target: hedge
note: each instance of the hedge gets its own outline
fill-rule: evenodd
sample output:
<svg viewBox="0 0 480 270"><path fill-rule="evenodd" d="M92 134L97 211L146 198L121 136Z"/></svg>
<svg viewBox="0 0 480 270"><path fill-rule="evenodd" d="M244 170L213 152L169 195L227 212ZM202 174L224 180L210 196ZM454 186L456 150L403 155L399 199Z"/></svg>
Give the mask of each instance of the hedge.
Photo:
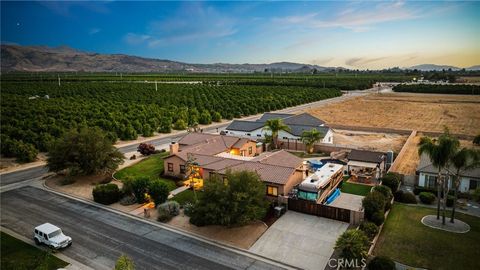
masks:
<svg viewBox="0 0 480 270"><path fill-rule="evenodd" d="M429 192L422 192L419 194L419 198L422 203L427 204L431 204L435 201L436 197L435 195Z"/></svg>
<svg viewBox="0 0 480 270"><path fill-rule="evenodd" d="M376 257L375 257L368 263L367 268L369 270L395 270L396 268L395 264L393 260L387 257L382 256L378 256Z"/></svg>
<svg viewBox="0 0 480 270"><path fill-rule="evenodd" d="M117 202L120 198L121 193L120 190L116 184L110 183L108 184L102 184L95 186L95 187L92 192L93 197L95 202L96 202L107 205Z"/></svg>

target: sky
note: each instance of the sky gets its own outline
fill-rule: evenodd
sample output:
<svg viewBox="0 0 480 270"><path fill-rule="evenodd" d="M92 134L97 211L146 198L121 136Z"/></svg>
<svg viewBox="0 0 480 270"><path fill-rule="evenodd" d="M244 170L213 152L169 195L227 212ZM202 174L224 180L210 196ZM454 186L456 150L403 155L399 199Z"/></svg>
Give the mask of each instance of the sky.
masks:
<svg viewBox="0 0 480 270"><path fill-rule="evenodd" d="M480 2L470 1L465 2L453 1L444 2L364 1L319 1L296 2L274 1L261 2L245 1L201 2L189 1L129 2L125 1L89 2L76 1L48 2L9 2L1 1L1 44L67 46L84 51L110 54L117 53L194 63L268 63L284 61L362 69L375 69L393 67L408 67L419 64L437 64L467 67L480 64Z"/></svg>

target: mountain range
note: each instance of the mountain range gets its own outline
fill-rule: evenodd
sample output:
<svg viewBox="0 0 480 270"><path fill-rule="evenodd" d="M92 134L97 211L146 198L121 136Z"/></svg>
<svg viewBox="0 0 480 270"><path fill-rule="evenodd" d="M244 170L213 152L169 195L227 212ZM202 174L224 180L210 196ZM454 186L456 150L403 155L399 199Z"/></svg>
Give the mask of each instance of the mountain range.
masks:
<svg viewBox="0 0 480 270"><path fill-rule="evenodd" d="M316 65L287 62L279 62L267 64L231 64L225 63L203 64L193 64L168 60L147 58L122 54L102 54L82 51L66 46L53 47L39 46L1 45L1 72L17 71L38 72L52 72L57 71L70 72L178 72L182 71L203 73L208 72L228 72L243 73L273 71L282 71L307 73L315 70L322 71L345 69L341 67L325 67ZM422 71L447 69L457 70L461 69L453 66L426 64L411 67L408 69L417 69ZM467 70L480 70L480 65L469 67Z"/></svg>

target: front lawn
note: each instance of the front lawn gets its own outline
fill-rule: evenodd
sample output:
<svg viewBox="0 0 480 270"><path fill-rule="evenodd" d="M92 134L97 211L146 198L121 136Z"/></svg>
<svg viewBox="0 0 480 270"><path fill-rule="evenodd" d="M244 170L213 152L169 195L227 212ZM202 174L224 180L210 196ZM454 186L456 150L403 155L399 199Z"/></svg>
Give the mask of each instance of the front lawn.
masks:
<svg viewBox="0 0 480 270"><path fill-rule="evenodd" d="M163 158L169 155L168 151L163 153L156 154L149 157L131 166L125 168L115 173L114 177L120 180L124 179L127 177L135 178L142 177L147 177L151 179L158 179L168 185L170 191L176 188L175 182L169 179L165 179L159 176L163 173Z"/></svg>
<svg viewBox="0 0 480 270"><path fill-rule="evenodd" d="M1 231L0 243L1 242L1 270L18 269L52 269L52 270L65 267L69 264L61 260L45 251L30 245L11 236Z"/></svg>
<svg viewBox="0 0 480 270"><path fill-rule="evenodd" d="M410 206L398 203L395 203L391 210L374 251L375 255L380 255L387 256L406 265L430 269L478 269L478 260L480 257L480 251L479 247L480 239L480 218L459 213L455 214L457 218L465 222L471 226L471 230L466 234L453 233L427 227L421 223L421 219L427 215L436 215L436 209L421 207Z"/></svg>
<svg viewBox="0 0 480 270"><path fill-rule="evenodd" d="M344 180L341 187L341 192L357 195L364 196L368 195L372 187L371 186L353 183L350 183L345 180Z"/></svg>
<svg viewBox="0 0 480 270"><path fill-rule="evenodd" d="M195 196L193 190L189 189L188 189L174 196L171 200L178 202L179 204L183 206L184 204L188 202L193 203L195 202ZM198 199L200 199L202 197L204 193L201 191L196 191L197 200Z"/></svg>

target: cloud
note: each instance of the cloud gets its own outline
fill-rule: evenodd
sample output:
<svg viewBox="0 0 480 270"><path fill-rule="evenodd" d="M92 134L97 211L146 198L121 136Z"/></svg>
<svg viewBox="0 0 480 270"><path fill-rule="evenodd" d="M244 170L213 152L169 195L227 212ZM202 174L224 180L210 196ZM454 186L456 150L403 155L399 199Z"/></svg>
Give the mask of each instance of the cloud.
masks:
<svg viewBox="0 0 480 270"><path fill-rule="evenodd" d="M88 35L94 35L100 32L102 30L99 28L93 28L91 29L90 29L88 33L90 34Z"/></svg>
<svg viewBox="0 0 480 270"><path fill-rule="evenodd" d="M109 13L109 9L106 5L111 1L53 1L39 1L39 3L47 8L53 12L65 17L69 17L72 16L71 11L73 9L79 8L83 8L96 13L103 13L101 14Z"/></svg>
<svg viewBox="0 0 480 270"><path fill-rule="evenodd" d="M367 64L383 60L389 58L387 57L381 57L371 58L357 57L353 57L355 58L350 58L345 61L345 64L349 66L360 67L367 65Z"/></svg>
<svg viewBox="0 0 480 270"><path fill-rule="evenodd" d="M190 2L184 4L174 16L166 19L153 21L148 25L147 30L143 33L128 33L124 39L128 44L145 44L149 47L154 47L168 45L172 45L187 42L191 42L222 38L237 34L236 20L230 16L226 16L211 6L206 6L202 3L194 2Z"/></svg>

